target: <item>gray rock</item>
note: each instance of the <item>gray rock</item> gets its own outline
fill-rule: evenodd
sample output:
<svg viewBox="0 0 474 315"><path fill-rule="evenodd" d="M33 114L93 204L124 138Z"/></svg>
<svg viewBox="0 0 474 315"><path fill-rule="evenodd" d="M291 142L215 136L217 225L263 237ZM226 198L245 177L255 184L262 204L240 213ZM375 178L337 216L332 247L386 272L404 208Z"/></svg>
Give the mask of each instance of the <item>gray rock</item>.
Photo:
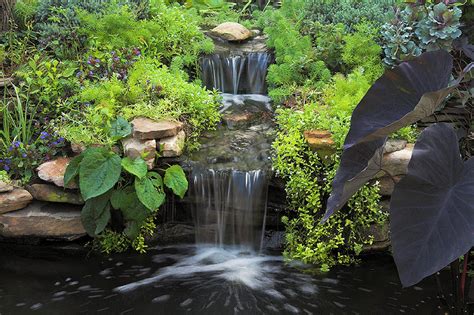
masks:
<svg viewBox="0 0 474 315"><path fill-rule="evenodd" d="M17 188L12 191L0 194L0 215L8 212L17 210L25 208L33 199L33 198L29 192L21 188Z"/></svg>
<svg viewBox="0 0 474 315"><path fill-rule="evenodd" d="M129 138L122 140L125 156L129 157L133 159L140 157L144 158L145 162L147 163L148 169L152 169L154 167L154 163L156 154L156 140L141 140L133 138Z"/></svg>
<svg viewBox="0 0 474 315"><path fill-rule="evenodd" d="M184 151L186 135L184 131L180 131L176 136L160 139L158 145L160 149L162 158L163 157L177 157L182 155Z"/></svg>
<svg viewBox="0 0 474 315"><path fill-rule="evenodd" d="M81 206L61 204L56 204L36 201L24 209L0 215L0 235L6 238L41 238L54 239L73 240L85 235L85 231L82 225L80 217L81 211Z"/></svg>
<svg viewBox="0 0 474 315"><path fill-rule="evenodd" d="M392 177L388 176L385 176L378 179L380 190L380 194L383 196L391 196L393 192L396 183L397 183L404 177L402 176L396 176Z"/></svg>
<svg viewBox="0 0 474 315"><path fill-rule="evenodd" d="M376 252L388 250L390 246L390 240L389 233L390 235L389 226L389 222L382 224L373 224L364 232L366 236L373 236L374 238L372 245L364 245L362 252L366 253L371 252Z"/></svg>
<svg viewBox="0 0 474 315"><path fill-rule="evenodd" d="M139 117L134 119L131 123L133 126L133 138L141 140L145 140L160 139L175 136L183 129L183 124L180 122L167 120L163 120L155 121L147 118Z"/></svg>
<svg viewBox="0 0 474 315"><path fill-rule="evenodd" d="M382 162L382 172L378 173L377 177L382 177L386 174L391 176L404 175L407 173L407 168L413 152L414 144L408 144L403 150L397 151L390 153L384 154Z"/></svg>
<svg viewBox="0 0 474 315"><path fill-rule="evenodd" d="M407 145L407 141L405 140L401 140L391 139L387 141L384 147L384 153L391 153L397 151L403 150Z"/></svg>
<svg viewBox="0 0 474 315"><path fill-rule="evenodd" d="M59 203L65 203L79 205L85 204L81 196L78 191L66 190L53 185L45 184L34 184L25 188L30 192L34 199L38 200Z"/></svg>

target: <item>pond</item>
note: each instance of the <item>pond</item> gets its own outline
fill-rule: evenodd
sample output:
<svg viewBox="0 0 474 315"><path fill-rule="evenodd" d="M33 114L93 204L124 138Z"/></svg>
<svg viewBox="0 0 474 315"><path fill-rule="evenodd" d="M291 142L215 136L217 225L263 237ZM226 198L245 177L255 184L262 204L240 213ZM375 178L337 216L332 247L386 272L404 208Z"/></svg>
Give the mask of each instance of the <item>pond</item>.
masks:
<svg viewBox="0 0 474 315"><path fill-rule="evenodd" d="M368 256L360 266L336 268L327 273L313 272L308 267L298 263L286 264L279 253L259 254L243 248L224 248L201 245L181 245L177 246L151 248L146 255L117 255L110 257L89 256L82 250L74 254L45 247L41 248L9 249L3 245L0 263L0 313L5 314L96 314L325 314L411 314L440 314L436 286L433 279L426 279L415 287L402 289L391 256Z"/></svg>

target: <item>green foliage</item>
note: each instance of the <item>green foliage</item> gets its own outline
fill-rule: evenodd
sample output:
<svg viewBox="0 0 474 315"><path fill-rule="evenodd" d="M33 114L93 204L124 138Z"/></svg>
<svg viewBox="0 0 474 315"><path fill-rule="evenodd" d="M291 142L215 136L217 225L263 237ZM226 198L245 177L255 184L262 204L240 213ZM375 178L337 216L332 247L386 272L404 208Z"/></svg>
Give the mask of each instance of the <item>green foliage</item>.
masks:
<svg viewBox="0 0 474 315"><path fill-rule="evenodd" d="M74 93L79 90L79 83L74 75L78 67L75 63L66 61L62 62L55 59L43 59L38 53L16 72L16 76L21 80L21 88L24 95L26 95L30 102L37 104L37 111L29 114L42 120L47 117L55 117L68 110L72 105Z"/></svg>
<svg viewBox="0 0 474 315"><path fill-rule="evenodd" d="M80 31L88 40L88 46L97 48L106 47L110 50L114 50L126 48L139 48L147 56L158 59L164 64L171 65L176 57L185 66L196 64L198 55L203 52L208 53L213 50L213 44L199 29L199 23L200 19L193 11L187 10L179 6L166 6L161 0L152 2L150 10L150 19L139 20L129 6L117 6L112 4L105 9L103 14L96 14L82 11L78 14L81 27Z"/></svg>
<svg viewBox="0 0 474 315"><path fill-rule="evenodd" d="M427 13L424 13L417 25L415 32L420 41L420 47L429 51L433 50L442 49L451 50L452 46L452 41L460 36L461 36L460 23L462 12L458 7L448 7L445 3L441 2L435 5L430 5L427 9Z"/></svg>
<svg viewBox="0 0 474 315"><path fill-rule="evenodd" d="M133 159L127 157L122 159L121 164L124 170L140 179L142 179L146 176L148 171L146 162L142 159L141 158Z"/></svg>
<svg viewBox="0 0 474 315"><path fill-rule="evenodd" d="M451 51L453 40L461 36L461 25L460 21L462 13L460 7L449 5L441 2L437 4L432 4L428 3L420 6L407 6L403 11L397 11L390 21L382 26L382 38L385 57L384 61L387 65L392 66L415 57L426 51L430 51L440 49Z"/></svg>
<svg viewBox="0 0 474 315"><path fill-rule="evenodd" d="M323 200L328 196L331 189L330 184L337 168L338 155L333 156L330 163L323 163L319 157L309 149L303 136L303 131L317 127L320 121L314 106L305 106L304 111L296 111L289 109L280 109L278 113L278 122L280 131L273 145L275 152L273 166L278 176L286 180L286 190L290 209L294 210L290 217L284 218L283 222L287 230L285 255L293 259L299 259L305 262L320 265L323 271L337 264L348 264L354 262L363 245L370 244L372 239L363 232L372 224L380 224L386 219L386 215L380 211L378 188L374 186L368 186L362 189L347 205L347 211L339 213L324 224L319 224L324 214Z"/></svg>
<svg viewBox="0 0 474 315"><path fill-rule="evenodd" d="M365 74L369 79L374 81L383 74L384 69L383 69L380 56L382 51L381 47L374 41L377 36L378 30L368 23L362 23L355 26L356 33L346 35L343 39L345 43L343 48L342 59L344 63L348 68L349 72L356 68L361 67L364 71Z"/></svg>
<svg viewBox="0 0 474 315"><path fill-rule="evenodd" d="M119 140L125 138L131 134L132 132L132 127L130 123L122 117L118 117L116 120L111 122L111 129L110 134L111 138L115 140Z"/></svg>
<svg viewBox="0 0 474 315"><path fill-rule="evenodd" d="M186 177L182 168L177 165L173 165L167 169L165 175L164 180L164 184L174 192L178 197L183 198L187 190L188 184Z"/></svg>
<svg viewBox="0 0 474 315"><path fill-rule="evenodd" d="M285 2L280 10L271 13L272 22L264 28L269 37L267 43L269 47L274 48L276 63L269 67L267 79L270 88L269 95L277 102L283 101L293 94L297 93L298 87L320 87L330 79L330 72L326 67L324 62L316 58L316 53L312 46L311 39L309 36L304 36L300 33L298 17L302 14L297 12L298 5L302 6L302 1L295 1L294 3Z"/></svg>
<svg viewBox="0 0 474 315"><path fill-rule="evenodd" d="M121 170L121 158L117 155L104 148L90 148L83 154L83 158L80 163L79 172L79 184L82 196L85 201L103 194L113 188L120 178Z"/></svg>
<svg viewBox="0 0 474 315"><path fill-rule="evenodd" d="M5 170L0 170L0 182L7 183L5 184L10 184L11 182L10 176L8 174Z"/></svg>
<svg viewBox="0 0 474 315"><path fill-rule="evenodd" d="M13 10L16 23L20 26L21 29L25 29L33 24L35 16L39 6L39 0L17 0Z"/></svg>
<svg viewBox="0 0 474 315"><path fill-rule="evenodd" d="M95 246L107 253L114 251L123 251L131 246L141 253L146 249L145 236L153 234L154 225L153 220L159 208L164 202L166 197L163 180L160 174L148 170L145 162L141 157L133 160L127 157L121 158L104 146L99 148L89 148L71 161L66 170L64 180L66 185L73 180L79 179L79 187L83 198L86 202L81 213L82 222L88 234L95 238ZM165 176L172 176L173 180L166 185L176 194L182 197L188 188L186 177L180 166L174 165L165 170ZM118 225L111 221L111 211L120 211L123 221Z"/></svg>
<svg viewBox="0 0 474 315"><path fill-rule="evenodd" d="M110 135L113 120L118 116L123 116L127 121L139 116L155 119L171 119L180 120L186 123L188 127L188 144L191 149L196 146L196 140L203 131L214 128L220 118L218 111L219 105L217 95L206 90L197 84L187 82L181 72L173 72L155 60L144 58L134 64L128 75L128 80L124 82L114 78L86 84L79 97L85 105L81 110L68 116L58 132L69 141L77 143L93 144L114 142Z"/></svg>
<svg viewBox="0 0 474 315"><path fill-rule="evenodd" d="M352 31L356 25L364 21L371 21L377 28L386 22L387 14L397 2L396 0L312 0L307 0L305 10L305 19L309 24L311 21L315 21L325 24L336 24L340 23L346 27L348 31Z"/></svg>

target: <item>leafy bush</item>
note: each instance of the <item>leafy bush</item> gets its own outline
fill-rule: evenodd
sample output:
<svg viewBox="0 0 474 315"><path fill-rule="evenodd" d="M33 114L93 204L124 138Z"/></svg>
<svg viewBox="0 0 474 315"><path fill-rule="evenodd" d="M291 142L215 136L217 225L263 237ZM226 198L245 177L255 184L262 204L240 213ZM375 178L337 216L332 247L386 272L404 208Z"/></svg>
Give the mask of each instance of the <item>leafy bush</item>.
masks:
<svg viewBox="0 0 474 315"><path fill-rule="evenodd" d="M305 15L305 21L317 21L323 24L336 24L340 23L346 27L348 31L352 31L357 24L366 21L372 22L376 27L380 27L384 23L385 23L388 17L387 13L390 12L397 2L396 0L361 0L357 1L353 0L306 0Z"/></svg>
<svg viewBox="0 0 474 315"><path fill-rule="evenodd" d="M89 41L88 45L95 48L106 47L111 50L139 48L146 56L157 58L164 64L171 65L174 59L178 57L183 65L192 65L196 63L198 55L203 52L211 52L213 48L212 41L204 36L198 27L199 19L194 13L179 6L168 7L161 1L154 1L150 9L150 19L138 20L135 14L126 6L108 6L104 13L98 15L84 11L79 12L79 19L81 26L80 33L84 35Z"/></svg>
<svg viewBox="0 0 474 315"><path fill-rule="evenodd" d="M65 185L77 179L82 196L85 201L81 214L81 221L88 234L93 237L97 237L102 247L105 252L124 250L129 245L133 245L136 250L143 252L146 248L143 243L145 234L149 234L149 229L153 227L153 218L160 206L164 203L166 197L165 186L182 199L187 190L188 184L186 177L180 166L174 165L167 168L163 178L158 172L148 171L146 162L141 158L131 159L127 157L122 158L106 147L99 148L89 148L70 162L64 177ZM119 211L123 219L119 224L111 224L112 210ZM117 245L113 246L107 245L107 241L114 232L119 241ZM127 237L130 242L120 241L121 237L117 233ZM105 236L100 236L108 226L113 232L105 232Z"/></svg>
<svg viewBox="0 0 474 315"><path fill-rule="evenodd" d="M277 119L280 130L273 146L275 153L273 166L278 176L286 180L286 191L290 207L295 213L283 221L286 227L286 243L285 256L320 265L323 271L337 264L346 264L353 263L364 245L372 243L372 238L363 232L372 224L383 223L386 219L386 215L380 210L378 188L374 186L367 186L356 196L352 199L343 215L335 217L324 225L319 224L324 212L323 207L325 200L330 191L330 181L333 177L337 168L338 155L331 156L331 162L323 162L318 155L310 150L303 136L303 131L319 128L322 121L325 117L318 116L318 105L308 105L301 111L295 111L291 109L279 109Z"/></svg>
<svg viewBox="0 0 474 315"><path fill-rule="evenodd" d="M385 57L384 61L387 65L392 66L420 55L423 51L431 51L439 49L444 49L450 51L452 47L453 40L461 36L461 25L460 21L462 13L461 9L456 6L449 6L442 2L435 4L427 4L420 6L407 6L403 11L397 11L392 19L382 27L383 45Z"/></svg>
<svg viewBox="0 0 474 315"><path fill-rule="evenodd" d="M128 73L128 78L125 82L114 78L93 83L87 83L79 95L79 99L83 105L77 112L70 113L62 123L59 133L72 142L88 144L111 143L110 132L111 121L118 116L122 116L129 120L139 116L155 119L167 118L181 120L187 123L188 129L189 144L192 148L202 131L214 128L220 118L218 111L219 104L216 95L193 83L188 83L180 72L172 72L165 66L154 60L144 58L136 62Z"/></svg>

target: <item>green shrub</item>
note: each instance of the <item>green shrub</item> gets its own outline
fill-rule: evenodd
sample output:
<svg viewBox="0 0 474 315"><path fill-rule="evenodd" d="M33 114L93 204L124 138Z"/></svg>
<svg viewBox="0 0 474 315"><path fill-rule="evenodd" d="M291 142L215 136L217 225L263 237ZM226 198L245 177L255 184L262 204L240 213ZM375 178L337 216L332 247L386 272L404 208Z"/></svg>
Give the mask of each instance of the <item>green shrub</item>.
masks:
<svg viewBox="0 0 474 315"><path fill-rule="evenodd" d="M122 158L105 146L99 148L89 148L70 162L64 176L65 186L74 181L78 182L81 193L85 203L81 213L81 221L87 233L97 239L97 245L105 252L122 251L131 245L139 252L144 252L146 248L144 237L153 233L155 226L153 220L160 207L165 201L166 196L165 187L182 199L188 188L188 183L183 170L176 164L165 169L163 178L158 172L148 171L146 162L140 157L133 160L127 157ZM112 211L120 212L123 219L115 223L111 221ZM122 134L117 140L129 134ZM116 244L110 243L111 239Z"/></svg>
<svg viewBox="0 0 474 315"><path fill-rule="evenodd" d="M306 12L305 17L305 22L317 21L323 24L336 24L340 23L344 25L348 31L352 31L356 25L364 21L371 21L377 28L387 21L389 13L398 1L394 0L307 0L304 11Z"/></svg>
<svg viewBox="0 0 474 315"><path fill-rule="evenodd" d="M218 111L219 105L217 95L206 90L197 84L187 82L181 72L172 72L166 67L155 60L144 58L134 64L130 71L126 82L114 78L93 83L87 83L78 98L83 104L79 111L68 116L58 132L71 142L88 144L109 143L114 140L109 137L111 121L118 116L122 116L129 120L139 116L155 119L165 118L185 121L188 127L188 145L190 149L197 145L196 141L203 131L214 128L220 118Z"/></svg>

